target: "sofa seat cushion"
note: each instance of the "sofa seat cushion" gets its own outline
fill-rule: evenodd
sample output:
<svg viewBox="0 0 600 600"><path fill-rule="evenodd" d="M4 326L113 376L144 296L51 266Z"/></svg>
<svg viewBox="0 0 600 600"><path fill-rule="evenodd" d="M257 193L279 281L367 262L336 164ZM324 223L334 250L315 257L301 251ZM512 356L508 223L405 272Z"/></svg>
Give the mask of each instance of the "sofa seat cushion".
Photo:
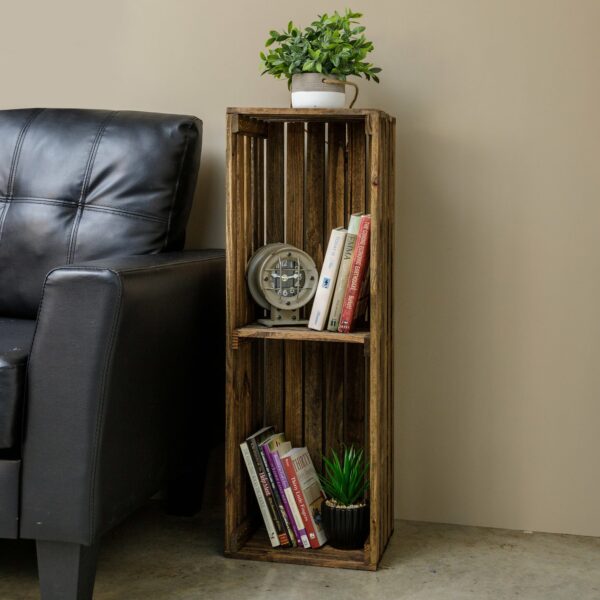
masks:
<svg viewBox="0 0 600 600"><path fill-rule="evenodd" d="M0 449L12 448L18 441L18 427L22 405L25 383L25 370L35 328L35 320L0 318Z"/></svg>

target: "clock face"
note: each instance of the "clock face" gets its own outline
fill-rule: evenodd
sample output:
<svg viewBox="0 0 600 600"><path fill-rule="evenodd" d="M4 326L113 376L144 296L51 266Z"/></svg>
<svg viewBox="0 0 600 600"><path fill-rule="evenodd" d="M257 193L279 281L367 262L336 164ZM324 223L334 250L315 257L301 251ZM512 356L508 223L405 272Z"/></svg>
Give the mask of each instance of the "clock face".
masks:
<svg viewBox="0 0 600 600"><path fill-rule="evenodd" d="M280 258L272 267L270 275L270 281L272 288L280 297L289 298L297 296L300 290L304 287L305 283L306 274L299 261L293 258Z"/></svg>

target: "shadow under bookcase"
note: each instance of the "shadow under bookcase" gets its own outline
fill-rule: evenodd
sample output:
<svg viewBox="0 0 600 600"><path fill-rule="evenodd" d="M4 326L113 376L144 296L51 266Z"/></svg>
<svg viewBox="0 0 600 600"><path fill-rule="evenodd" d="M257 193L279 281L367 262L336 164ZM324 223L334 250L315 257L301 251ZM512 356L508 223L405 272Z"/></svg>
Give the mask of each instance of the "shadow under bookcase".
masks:
<svg viewBox="0 0 600 600"><path fill-rule="evenodd" d="M236 558L370 570L376 570L393 529L393 354L394 148L395 120L382 111L366 109L330 110L313 109L229 108L227 113L227 370L225 556ZM277 431L283 431L294 447L306 445L318 471L324 454L344 443L364 447L370 466L370 534L362 550L339 550L327 545L319 549L272 548L266 535L238 445L263 425L273 425ZM331 229L348 224L350 214L361 211L371 214L370 275L370 304L367 328L346 334L298 327L263 327L254 321L265 315L248 294L245 277L246 264L254 252L264 244L284 241L307 251L320 270Z"/></svg>

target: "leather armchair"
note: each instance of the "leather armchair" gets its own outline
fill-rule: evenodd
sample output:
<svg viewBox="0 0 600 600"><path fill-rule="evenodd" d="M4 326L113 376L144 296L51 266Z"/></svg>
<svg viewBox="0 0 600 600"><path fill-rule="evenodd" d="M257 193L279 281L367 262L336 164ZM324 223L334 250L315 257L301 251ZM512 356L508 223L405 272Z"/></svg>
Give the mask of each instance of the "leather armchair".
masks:
<svg viewBox="0 0 600 600"><path fill-rule="evenodd" d="M42 599L91 599L100 536L163 488L171 489L171 505L191 514L197 508L210 433L222 417L224 350L224 253L219 250L182 251L186 223L193 197L200 155L201 122L193 117L126 112L40 109L0 112L0 537L36 539Z"/></svg>

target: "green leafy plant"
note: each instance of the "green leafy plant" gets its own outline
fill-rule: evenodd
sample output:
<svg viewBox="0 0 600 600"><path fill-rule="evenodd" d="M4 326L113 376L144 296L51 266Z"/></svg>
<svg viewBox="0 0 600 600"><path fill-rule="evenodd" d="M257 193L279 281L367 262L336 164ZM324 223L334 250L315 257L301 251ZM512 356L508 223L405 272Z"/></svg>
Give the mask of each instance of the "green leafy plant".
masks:
<svg viewBox="0 0 600 600"><path fill-rule="evenodd" d="M363 501L369 485L368 476L368 465L365 461L363 449L357 450L353 445L349 447L344 446L343 451L339 454L332 448L330 458L323 456L324 472L320 477L321 483L326 495L337 504L345 506L353 505Z"/></svg>
<svg viewBox="0 0 600 600"><path fill-rule="evenodd" d="M373 43L365 38L363 33L366 28L355 21L363 15L348 9L342 16L336 11L331 15L323 14L302 31L290 21L286 31L271 30L265 45L270 51L260 53L264 70L262 74L268 73L277 78L284 76L290 81L293 75L305 72L315 72L345 80L350 74L379 82L378 74L381 69L366 61L366 57L374 48ZM270 48L275 44L279 46Z"/></svg>

